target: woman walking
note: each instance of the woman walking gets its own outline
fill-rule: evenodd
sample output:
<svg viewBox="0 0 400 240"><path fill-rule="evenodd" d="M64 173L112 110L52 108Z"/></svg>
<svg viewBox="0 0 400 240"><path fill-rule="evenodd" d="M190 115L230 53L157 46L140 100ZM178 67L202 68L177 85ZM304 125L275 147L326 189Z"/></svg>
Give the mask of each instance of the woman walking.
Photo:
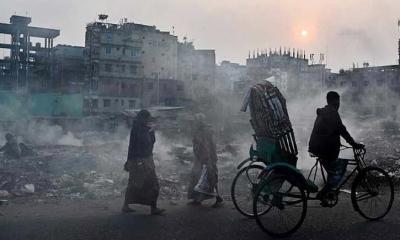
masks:
<svg viewBox="0 0 400 240"><path fill-rule="evenodd" d="M153 215L160 215L166 210L157 208L157 201L159 193L159 184L155 170L155 166L153 158L153 148L155 141L155 135L154 130L149 125L151 118L150 113L146 110L141 110L137 115L137 117L133 124L132 131L131 129L127 161L124 166L124 169L129 172L129 177L127 189L125 195L125 200L122 209L123 212L133 212L134 210L129 207L129 204L141 204L150 206L150 213Z"/></svg>
<svg viewBox="0 0 400 240"><path fill-rule="evenodd" d="M221 205L223 201L219 194L218 187L218 175L217 162L216 145L213 139L212 129L204 122L205 118L204 114L200 113L195 115L195 119L193 133L193 145L194 159L188 191L188 199L193 200L188 204L196 205L200 205L203 200L216 197L216 203L212 206L216 207Z"/></svg>

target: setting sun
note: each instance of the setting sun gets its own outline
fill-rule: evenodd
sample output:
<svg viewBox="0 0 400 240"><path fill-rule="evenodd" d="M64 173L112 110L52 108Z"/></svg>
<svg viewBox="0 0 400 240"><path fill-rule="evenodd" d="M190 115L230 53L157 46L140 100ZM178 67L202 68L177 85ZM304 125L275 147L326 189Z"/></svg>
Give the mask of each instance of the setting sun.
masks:
<svg viewBox="0 0 400 240"><path fill-rule="evenodd" d="M302 38L303 37L307 37L308 35L308 31L306 30L302 30L301 33Z"/></svg>

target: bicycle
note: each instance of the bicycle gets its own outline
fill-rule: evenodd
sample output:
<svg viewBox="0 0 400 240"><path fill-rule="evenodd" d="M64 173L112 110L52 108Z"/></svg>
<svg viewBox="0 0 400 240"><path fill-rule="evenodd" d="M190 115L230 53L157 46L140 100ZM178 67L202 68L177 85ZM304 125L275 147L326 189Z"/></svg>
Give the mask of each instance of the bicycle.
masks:
<svg viewBox="0 0 400 240"><path fill-rule="evenodd" d="M315 164L311 169L307 178L295 167L283 162L273 163L266 168L259 176L258 186L253 199L253 214L258 225L263 231L270 235L280 237L287 236L293 233L300 228L306 216L308 200L321 200L312 194L318 194L318 188L315 183L318 170L320 169L324 183L326 184L325 171L321 163L321 159L317 158ZM338 187L327 194L328 201L328 207L334 207L338 202L338 198L340 191L353 176L354 178L351 188L351 199L354 210L363 217L369 220L378 220L384 217L390 210L392 206L394 198L394 192L393 183L387 172L380 168L371 166L367 166L364 160L366 151L364 147L361 149L353 149L354 159L341 159L347 161L349 166L354 166L350 173L344 177Z"/></svg>

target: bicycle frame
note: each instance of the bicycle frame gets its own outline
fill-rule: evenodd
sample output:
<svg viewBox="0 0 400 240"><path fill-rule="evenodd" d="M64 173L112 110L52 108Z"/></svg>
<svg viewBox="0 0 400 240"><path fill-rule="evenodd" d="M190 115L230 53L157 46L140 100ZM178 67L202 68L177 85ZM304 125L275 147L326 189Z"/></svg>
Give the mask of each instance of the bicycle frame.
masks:
<svg viewBox="0 0 400 240"><path fill-rule="evenodd" d="M360 172L362 169L366 167L366 165L364 161L364 157L366 152L365 148L361 149L353 149L354 158L352 159L348 159L340 158L343 160L347 161L347 164L346 169L347 171L347 166L355 166L355 167L351 172L351 173L344 178L336 189L337 190L334 191L339 192L340 190L356 172ZM327 182L327 178L326 171L320 161L320 158L316 158L316 162L310 171L307 179L310 180L311 175L313 174L313 179L312 181L315 185L316 175L317 177L318 168L320 168L321 174L325 185ZM311 197L309 192L306 197L310 200L320 200L315 197ZM351 148L352 147L344 146L342 145L341 151L347 149Z"/></svg>

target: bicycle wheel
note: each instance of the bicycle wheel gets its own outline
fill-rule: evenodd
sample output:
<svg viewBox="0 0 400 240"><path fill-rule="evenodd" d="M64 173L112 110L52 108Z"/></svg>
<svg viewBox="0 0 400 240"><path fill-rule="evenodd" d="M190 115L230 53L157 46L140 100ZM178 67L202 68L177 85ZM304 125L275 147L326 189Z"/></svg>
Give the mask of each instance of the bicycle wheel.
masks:
<svg viewBox="0 0 400 240"><path fill-rule="evenodd" d="M257 223L263 231L273 236L283 237L294 233L302 224L305 218L307 210L307 199L304 189L296 183L296 179L290 178L285 174L280 174L278 175L273 173L263 180L262 180L254 198L253 205L253 213L264 212L264 214L256 214L255 217Z"/></svg>
<svg viewBox="0 0 400 240"><path fill-rule="evenodd" d="M367 167L360 172L356 178L352 186L351 197L352 203L355 210L360 213L360 215L367 219L372 220L377 220L383 218L390 210L392 206L394 198L394 190L392 181L387 173L382 169L375 167Z"/></svg>
<svg viewBox="0 0 400 240"><path fill-rule="evenodd" d="M237 174L234 179L231 186L231 197L235 207L239 212L245 216L250 217L254 217L253 210L253 197L258 184L259 179L258 178L259 174L263 171L265 167L258 165L250 165L250 166L242 168Z"/></svg>

